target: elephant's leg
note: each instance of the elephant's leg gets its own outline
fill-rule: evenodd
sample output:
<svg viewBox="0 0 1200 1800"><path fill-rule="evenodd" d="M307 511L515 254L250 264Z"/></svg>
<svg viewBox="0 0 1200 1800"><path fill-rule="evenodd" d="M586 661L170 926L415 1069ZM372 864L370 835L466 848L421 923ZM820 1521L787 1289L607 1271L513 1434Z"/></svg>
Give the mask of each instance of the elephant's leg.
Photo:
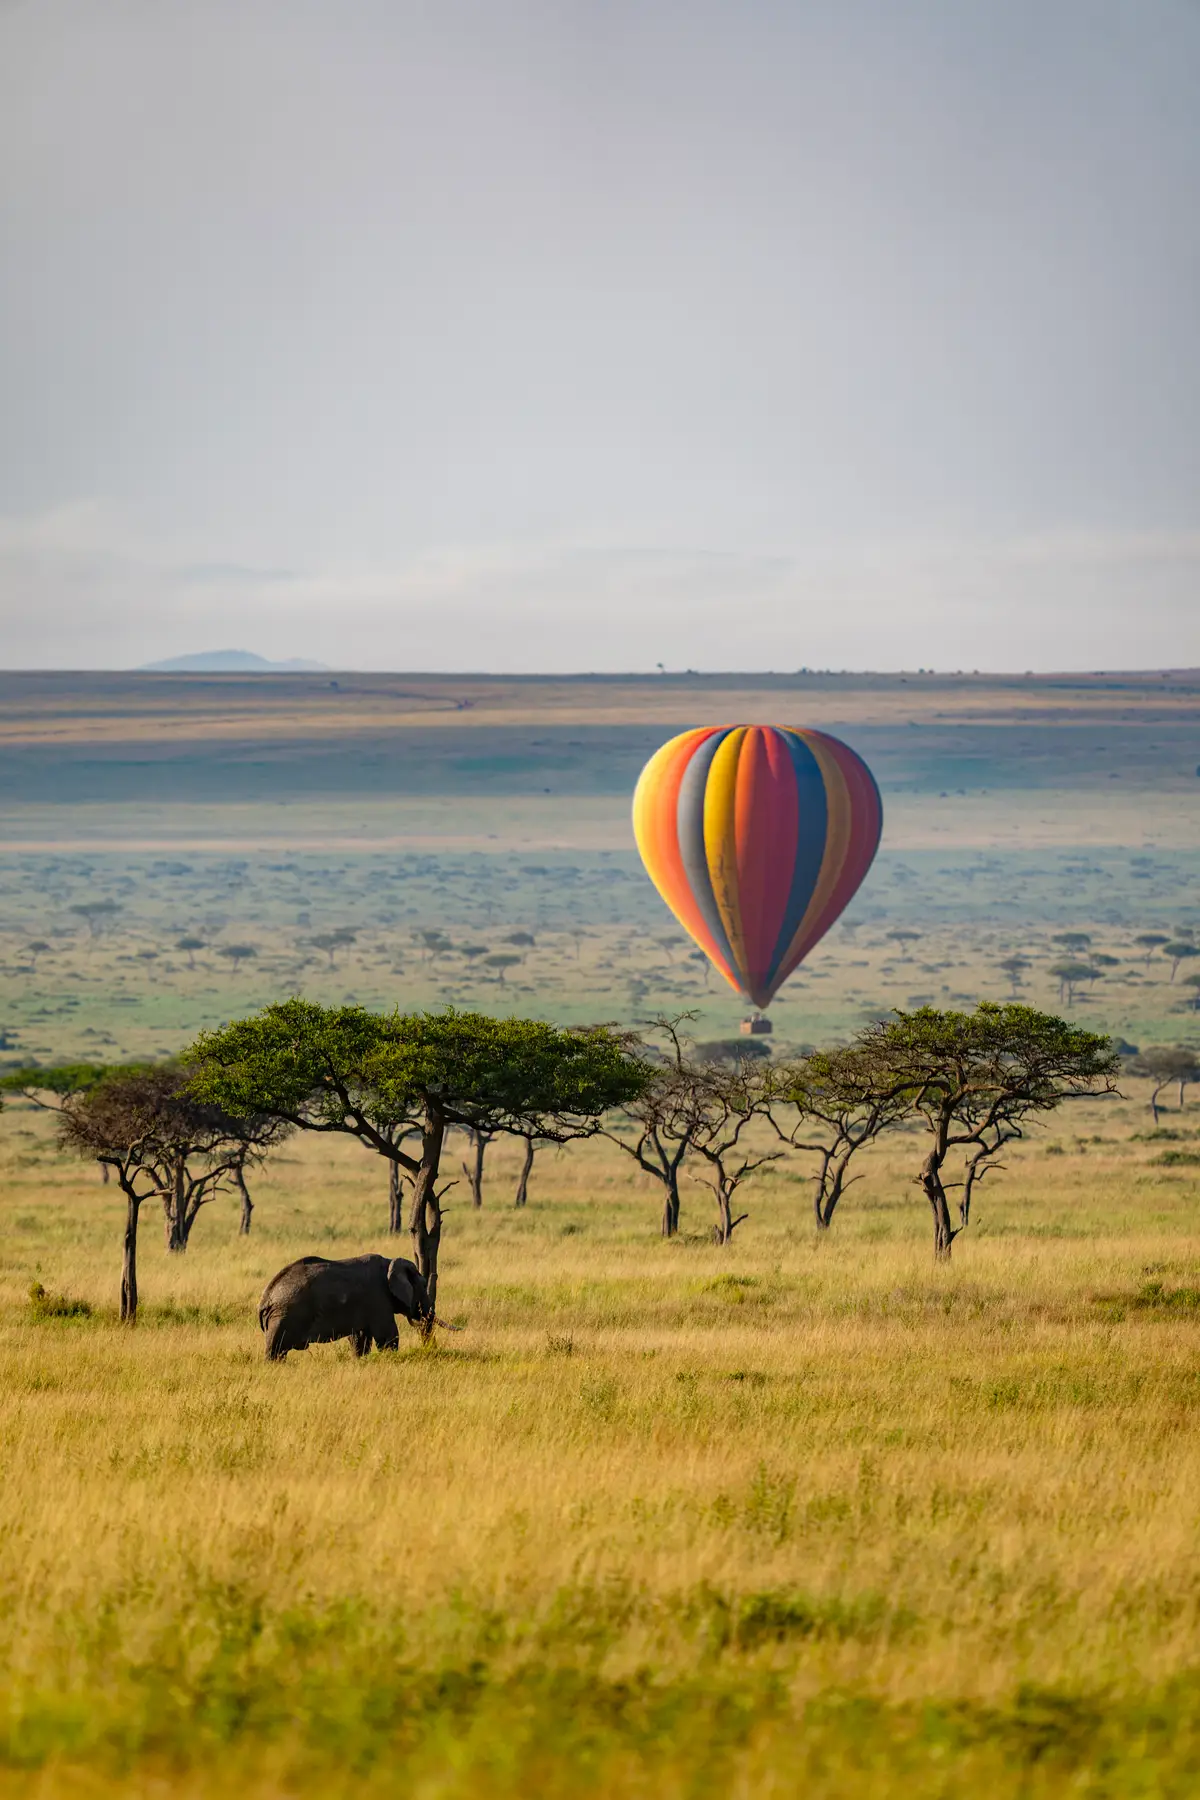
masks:
<svg viewBox="0 0 1200 1800"><path fill-rule="evenodd" d="M267 1316L265 1328L265 1354L267 1360L284 1360L289 1350L306 1348L305 1342L291 1327L285 1314L272 1313Z"/></svg>
<svg viewBox="0 0 1200 1800"><path fill-rule="evenodd" d="M353 1333L351 1339L355 1356L360 1358L368 1354L371 1346L372 1336L370 1330L363 1330Z"/></svg>
<svg viewBox="0 0 1200 1800"><path fill-rule="evenodd" d="M396 1318L389 1301L381 1297L378 1302L371 1306L369 1314L369 1333L378 1349L383 1350L397 1350L399 1342Z"/></svg>

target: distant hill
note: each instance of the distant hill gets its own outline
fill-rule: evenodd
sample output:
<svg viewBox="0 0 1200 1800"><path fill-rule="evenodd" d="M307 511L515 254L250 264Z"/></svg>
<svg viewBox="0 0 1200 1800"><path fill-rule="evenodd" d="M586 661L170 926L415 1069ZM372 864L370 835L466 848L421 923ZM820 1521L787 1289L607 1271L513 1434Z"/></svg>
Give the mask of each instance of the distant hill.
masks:
<svg viewBox="0 0 1200 1800"><path fill-rule="evenodd" d="M144 665L137 672L184 672L207 673L242 672L318 672L326 670L328 665L314 661L294 658L282 661L271 661L251 652L235 649L228 649L184 655Z"/></svg>

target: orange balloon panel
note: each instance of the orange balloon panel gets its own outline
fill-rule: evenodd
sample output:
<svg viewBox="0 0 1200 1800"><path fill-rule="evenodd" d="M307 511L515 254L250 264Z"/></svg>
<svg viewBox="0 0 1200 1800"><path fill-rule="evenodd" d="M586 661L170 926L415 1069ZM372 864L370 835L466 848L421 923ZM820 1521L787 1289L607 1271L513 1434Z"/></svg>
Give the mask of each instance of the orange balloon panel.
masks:
<svg viewBox="0 0 1200 1800"><path fill-rule="evenodd" d="M772 726L723 726L694 729L671 739L650 759L639 778L632 807L635 836L647 871L672 912L726 979L756 1006L763 1007L843 911L867 873L881 839L882 809L878 788L866 764L845 744L823 732Z"/></svg>

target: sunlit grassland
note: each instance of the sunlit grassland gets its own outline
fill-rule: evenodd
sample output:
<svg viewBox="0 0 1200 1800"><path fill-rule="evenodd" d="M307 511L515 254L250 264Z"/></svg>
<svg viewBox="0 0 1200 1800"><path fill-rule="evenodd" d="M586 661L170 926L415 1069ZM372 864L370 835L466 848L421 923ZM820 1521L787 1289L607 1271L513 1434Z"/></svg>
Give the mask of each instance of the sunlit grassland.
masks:
<svg viewBox="0 0 1200 1800"><path fill-rule="evenodd" d="M800 1168L784 1165L745 1192L750 1218L724 1253L705 1241L713 1202L698 1185L685 1196L683 1241L656 1239L657 1198L610 1146L543 1155L526 1212L511 1208L516 1156L494 1147L483 1211L454 1191L443 1253L443 1310L464 1332L359 1363L339 1344L265 1366L253 1308L264 1279L292 1255L389 1248L382 1166L355 1146L293 1140L257 1182L254 1234L238 1240L232 1199L206 1209L186 1257L168 1258L154 1214L143 1215L142 1320L132 1332L115 1323L120 1200L90 1169L57 1159L43 1118L14 1108L0 1120L0 1779L11 1792L513 1794L962 1794L1193 1794L1200 1770L1200 1165L1160 1163L1200 1138L1143 1139L1150 1120L1140 1098L1065 1112L985 1187L949 1269L933 1267L924 1204L910 1182L920 1140L901 1136L879 1152L823 1244L814 1243ZM92 1304L90 1317L36 1319L27 1297L31 1281Z"/></svg>

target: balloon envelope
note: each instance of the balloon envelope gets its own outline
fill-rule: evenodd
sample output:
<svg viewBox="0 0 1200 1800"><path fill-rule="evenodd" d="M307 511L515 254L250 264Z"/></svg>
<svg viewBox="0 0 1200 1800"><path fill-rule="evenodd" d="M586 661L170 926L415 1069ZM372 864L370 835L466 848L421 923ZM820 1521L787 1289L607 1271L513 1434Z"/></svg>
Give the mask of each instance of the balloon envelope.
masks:
<svg viewBox="0 0 1200 1800"><path fill-rule="evenodd" d="M867 874L879 843L883 813L878 788L866 764L846 745L823 732L772 726L721 726L693 729L670 740L647 762L636 787L632 817L638 847L649 875L675 916L732 986L762 1008L839 916Z"/></svg>

